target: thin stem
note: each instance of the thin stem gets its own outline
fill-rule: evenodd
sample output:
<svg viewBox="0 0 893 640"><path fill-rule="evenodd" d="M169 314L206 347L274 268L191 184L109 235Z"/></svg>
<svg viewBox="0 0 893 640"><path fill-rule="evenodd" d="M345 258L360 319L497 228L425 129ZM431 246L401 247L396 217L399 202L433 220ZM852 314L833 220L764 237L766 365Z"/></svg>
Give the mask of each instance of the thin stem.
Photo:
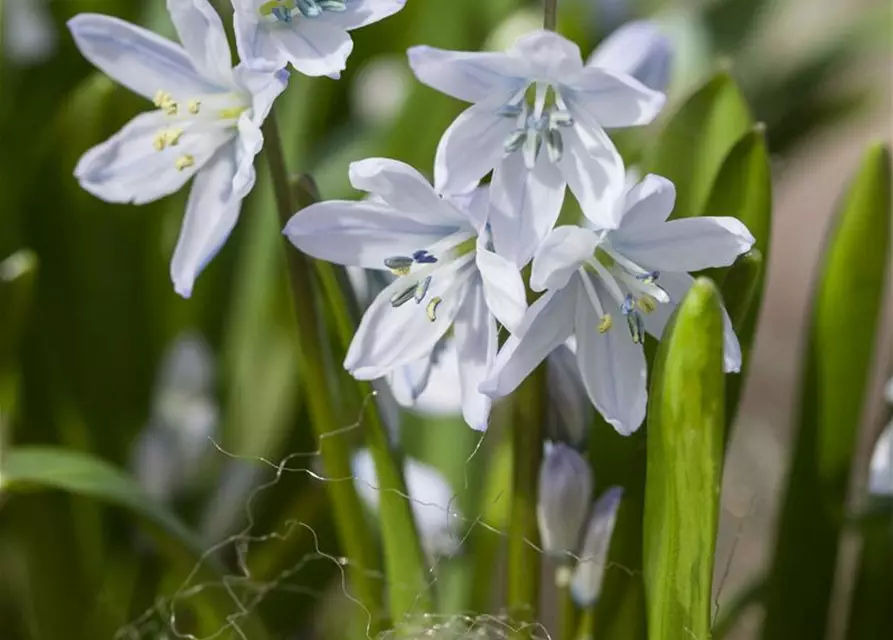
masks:
<svg viewBox="0 0 893 640"><path fill-rule="evenodd" d="M318 438L320 454L326 473L335 478L347 478L352 476L349 451L344 439L330 436L342 427L335 414L337 396L330 387L331 376L327 370L320 337L320 325L310 261L299 251L287 246L286 253L299 343L304 384L313 426ZM378 553L372 532L361 516L362 506L352 482L329 482L325 484L332 506L340 543L349 561L348 568L351 587L357 598L370 613L371 624L370 635L375 636L385 619L380 582L371 577L379 565ZM264 125L265 153L270 169L279 217L283 227L294 212L277 122L271 112Z"/></svg>
<svg viewBox="0 0 893 640"><path fill-rule="evenodd" d="M595 622L595 609L594 606L585 609L580 616L580 621L575 640L593 640L594 636Z"/></svg>
<svg viewBox="0 0 893 640"><path fill-rule="evenodd" d="M538 488L538 473L541 462L543 436L542 432L545 421L545 370L542 364L525 381L513 395L515 417L511 426L513 447L512 492L508 538L508 601L509 611L513 618L521 622L535 622L539 596L540 570L540 555L535 546L539 538L536 513Z"/></svg>
<svg viewBox="0 0 893 640"><path fill-rule="evenodd" d="M556 31L557 21L557 8L558 0L544 0L544 29L552 31Z"/></svg>
<svg viewBox="0 0 893 640"><path fill-rule="evenodd" d="M577 640L577 614L576 607L571 596L569 583L558 585L558 593L559 635L560 640Z"/></svg>

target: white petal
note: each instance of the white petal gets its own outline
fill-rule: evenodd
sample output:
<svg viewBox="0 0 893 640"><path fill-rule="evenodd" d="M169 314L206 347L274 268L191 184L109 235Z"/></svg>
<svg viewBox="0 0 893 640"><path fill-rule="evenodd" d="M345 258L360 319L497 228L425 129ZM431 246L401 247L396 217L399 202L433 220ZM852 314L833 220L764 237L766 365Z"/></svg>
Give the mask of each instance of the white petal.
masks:
<svg viewBox="0 0 893 640"><path fill-rule="evenodd" d="M495 361L490 375L481 385L481 391L495 398L506 396L516 389L521 383L550 353L570 336L573 330L574 310L577 295L575 286L570 286L564 289L546 292L529 309L517 333L508 339L500 350Z"/></svg>
<svg viewBox="0 0 893 640"><path fill-rule="evenodd" d="M455 339L448 337L439 342L432 355L432 365L427 385L416 400L413 410L426 415L437 416L454 416L462 413L462 400L459 361Z"/></svg>
<svg viewBox="0 0 893 640"><path fill-rule="evenodd" d="M631 21L617 29L599 45L587 62L587 66L601 67L634 77L644 85L656 91L664 91L668 83L672 61L672 47L669 38L662 33L656 23L645 20Z"/></svg>
<svg viewBox="0 0 893 640"><path fill-rule="evenodd" d="M526 291L519 269L511 262L489 250L479 241L476 256L477 267L481 274L483 281L483 289L487 306L500 323L510 331L516 330L521 323L527 310Z"/></svg>
<svg viewBox="0 0 893 640"><path fill-rule="evenodd" d="M223 245L237 221L242 200L233 190L232 185L236 169L235 150L231 145L219 150L212 160L197 174L190 194L179 238L171 263L171 276L177 293L186 298L190 297L195 279Z"/></svg>
<svg viewBox="0 0 893 640"><path fill-rule="evenodd" d="M606 306L605 311L609 311L614 317L614 326L603 334L598 329L601 319L587 298L581 286L579 290L576 312L575 330L578 364L584 385L591 400L603 417L622 435L629 435L638 429L644 420L647 401L647 382L646 364L642 345L634 343L625 327L625 320L616 304ZM594 284L602 301L610 300L609 294L598 281Z"/></svg>
<svg viewBox="0 0 893 640"><path fill-rule="evenodd" d="M272 71L255 69L241 63L232 71L237 85L251 96L251 112L250 117L255 126L260 128L270 112L275 101L287 87L289 78L289 72L283 69Z"/></svg>
<svg viewBox="0 0 893 640"><path fill-rule="evenodd" d="M159 90L167 91L176 99L187 98L219 92L222 88L207 80L196 69L191 59L182 47L150 31L116 18L95 14L80 14L69 20L68 24L78 48L87 60L107 75L130 90L151 100Z"/></svg>
<svg viewBox="0 0 893 640"><path fill-rule="evenodd" d="M406 213L376 202L328 201L309 206L294 215L283 231L297 248L311 256L340 264L359 266L371 269L385 269L384 259L395 256L411 256L414 251L430 247L436 242L457 231L457 227L440 227L421 222Z"/></svg>
<svg viewBox="0 0 893 640"><path fill-rule="evenodd" d="M605 570L612 537L623 492L622 487L610 487L596 502L584 538L581 559L574 572L570 588L575 603L582 608L589 608L599 599L603 576Z"/></svg>
<svg viewBox="0 0 893 640"><path fill-rule="evenodd" d="M625 200L625 208L620 227L611 237L616 237L635 231L647 232L666 221L673 210L676 194L674 184L665 178L654 174L647 174L643 180L631 188L627 193Z"/></svg>
<svg viewBox="0 0 893 640"><path fill-rule="evenodd" d="M334 25L319 22L315 20L300 20L293 22L292 28L275 28L269 32L285 56L298 72L311 76L324 76L343 71L346 67L346 62L353 49L353 43L349 34L343 29Z"/></svg>
<svg viewBox="0 0 893 640"><path fill-rule="evenodd" d="M494 245L498 253L518 265L524 265L531 259L539 246L552 229L559 216L565 195L565 183L558 169L548 158L545 152L540 153L532 171L525 166L522 153L516 152L506 157L494 173L490 189L491 199L490 222Z"/></svg>
<svg viewBox="0 0 893 640"><path fill-rule="evenodd" d="M257 8L252 6L250 10L244 11L238 8L234 11L234 30L238 54L242 64L254 69L270 71L280 69L288 64L287 56L272 35L271 26L260 20L257 12Z"/></svg>
<svg viewBox="0 0 893 640"><path fill-rule="evenodd" d="M498 116L494 102L485 102L470 107L460 114L446 130L439 143L436 153L434 174L436 190L442 193L465 193L478 184L479 180L497 166L504 154L504 144L507 137L515 128L514 119Z"/></svg>
<svg viewBox="0 0 893 640"><path fill-rule="evenodd" d="M522 61L502 53L449 51L426 46L411 47L407 52L411 69L420 82L441 92L464 101L476 103L493 100L496 93L503 97L503 103L529 83L529 67Z"/></svg>
<svg viewBox="0 0 893 640"><path fill-rule="evenodd" d="M611 239L612 245L621 253L641 265L660 271L688 272L731 265L738 256L750 250L754 243L754 238L742 222L733 217L694 217L674 220L648 228L625 230Z"/></svg>
<svg viewBox="0 0 893 640"><path fill-rule="evenodd" d="M888 425L877 440L870 461L868 487L869 493L876 496L893 496L893 425Z"/></svg>
<svg viewBox="0 0 893 640"><path fill-rule="evenodd" d="M480 383L486 378L495 359L498 345L496 321L489 311L480 281L475 277L470 284L468 293L456 317L453 329L458 356L462 401L462 412L467 425L478 431L486 431L493 399L479 391Z"/></svg>
<svg viewBox="0 0 893 640"><path fill-rule="evenodd" d="M522 36L507 52L524 60L530 67L530 75L539 79L550 81L558 81L570 75L578 73L583 67L582 59L579 48L576 44L552 31L538 30Z"/></svg>
<svg viewBox="0 0 893 640"><path fill-rule="evenodd" d="M207 0L167 0L167 7L182 43L198 71L206 78L223 87L231 86L233 81L231 53L220 16Z"/></svg>
<svg viewBox="0 0 893 640"><path fill-rule="evenodd" d="M625 173L622 159L611 141L603 131L596 131L592 137L578 126L563 130L564 152L559 163L559 167L571 190L578 201L585 216L597 227L603 229L613 229L619 225L622 214L622 198L625 187Z"/></svg>
<svg viewBox="0 0 893 640"><path fill-rule="evenodd" d="M406 408L412 408L418 398L427 386L433 366L433 350L431 355L398 368L388 375L387 379L394 397L399 404Z"/></svg>
<svg viewBox="0 0 893 640"><path fill-rule="evenodd" d="M464 193L451 193L444 196L454 207L466 214L475 230L481 235L488 235L486 232L486 225L488 220L490 203L489 190L489 185L482 185Z"/></svg>
<svg viewBox="0 0 893 640"><path fill-rule="evenodd" d="M593 485L592 470L586 459L578 452L564 443L546 444L538 476L537 520L543 550L548 554L561 557L577 552L581 533L590 507Z"/></svg>
<svg viewBox="0 0 893 640"><path fill-rule="evenodd" d="M531 288L535 291L542 291L546 289L559 289L565 287L568 281L587 260L593 257L599 241L599 235L590 229L568 225L554 228L540 247L533 261L530 283Z"/></svg>
<svg viewBox="0 0 893 640"><path fill-rule="evenodd" d="M406 212L421 221L434 225L457 225L469 223L469 218L439 196L425 178L412 167L399 161L381 158L370 158L351 163L349 170L350 181L354 188L373 194L395 209Z"/></svg>
<svg viewBox="0 0 893 640"><path fill-rule="evenodd" d="M666 95L648 88L633 77L596 67L587 67L572 82L562 86L561 95L573 117L583 126L590 130L608 128L636 126L649 124L659 113L666 101Z"/></svg>
<svg viewBox="0 0 893 640"><path fill-rule="evenodd" d="M74 174L83 188L92 194L108 202L142 204L153 201L177 191L209 160L218 147L226 143L230 135L224 131L196 133L191 127L185 130L177 146L169 146L160 152L155 149L154 142L159 133L170 128L170 124L159 110L138 115L108 140L87 151L78 162ZM194 163L181 171L177 169L177 159L184 155L186 148Z"/></svg>
<svg viewBox="0 0 893 640"><path fill-rule="evenodd" d="M587 395L580 375L575 353L576 341L572 339L555 349L547 358L547 381L550 404L547 425L547 433L553 438L580 447L585 445L594 409ZM573 342L573 350L569 344Z"/></svg>
<svg viewBox="0 0 893 640"><path fill-rule="evenodd" d="M395 14L405 7L406 0L351 0L346 3L346 10L341 12L327 11L314 20L331 24L345 30L352 30L372 24Z"/></svg>
<svg viewBox="0 0 893 640"><path fill-rule="evenodd" d="M391 305L392 295L408 285L404 279L396 281L378 296L364 315L346 356L344 366L358 379L370 380L385 376L396 368L413 362L429 354L441 338L450 328L466 295L468 280L475 272L473 264L457 260L454 264L437 271L431 283L425 300L419 304L412 300L396 308ZM441 298L433 323L429 318L426 308L436 298Z"/></svg>

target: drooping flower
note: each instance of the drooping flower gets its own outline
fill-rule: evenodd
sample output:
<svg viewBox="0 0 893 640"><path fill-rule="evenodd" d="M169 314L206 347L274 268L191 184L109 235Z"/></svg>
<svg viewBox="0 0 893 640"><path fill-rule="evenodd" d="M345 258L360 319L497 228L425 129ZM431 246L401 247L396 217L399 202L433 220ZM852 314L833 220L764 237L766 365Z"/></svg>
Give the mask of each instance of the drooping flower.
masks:
<svg viewBox="0 0 893 640"><path fill-rule="evenodd" d="M540 30L522 37L506 53L478 53L446 51L427 47L415 47L409 50L410 65L420 81L446 94L474 104L461 114L446 131L437 150L434 181L439 192L463 192L493 169L491 195L494 208L501 212L492 225L495 250L507 256L510 247L517 255L511 257L524 263L555 224L568 184L586 215L602 228L616 228L618 221L609 204L622 195L624 179L623 161L604 129L649 124L664 104L664 95L649 88L631 76L606 68L584 65L577 45L554 33Z"/></svg>
<svg viewBox="0 0 893 640"><path fill-rule="evenodd" d="M241 66L231 68L231 55L221 20L207 0L168 0L167 5L183 46L114 17L95 14L80 14L67 23L80 50L91 63L122 85L154 102L156 109L136 116L110 139L85 153L74 172L82 187L107 202L143 204L171 194L195 176L170 269L175 291L189 298L196 277L220 249L237 221L242 201L255 184L254 158L264 144L260 126L287 83L286 72L262 73Z"/></svg>
<svg viewBox="0 0 893 640"><path fill-rule="evenodd" d="M486 428L491 399L477 390L494 360L497 347L497 319L510 329L520 322L527 304L518 265L493 252L489 244L487 194L483 187L469 195L441 198L418 172L403 163L384 159L369 159L351 164L350 177L353 186L373 195L365 201L332 201L315 204L299 212L289 222L284 231L294 245L309 255L342 264L389 271L399 276L376 297L364 315L343 364L358 379L373 380L429 356L443 336L452 329L461 368L463 416L468 424L479 431Z"/></svg>
<svg viewBox="0 0 893 640"><path fill-rule="evenodd" d="M571 595L578 607L583 608L591 607L599 598L612 537L623 492L622 487L611 487L595 502L585 534L579 561L572 576L570 586Z"/></svg>
<svg viewBox="0 0 893 640"><path fill-rule="evenodd" d="M440 555L454 555L459 549L461 540L462 516L455 502L455 493L446 478L435 468L408 457L404 462L404 472L408 496L423 550L430 562ZM369 451L364 449L354 453L351 466L358 494L370 509L377 510L380 498L380 491L373 459Z"/></svg>
<svg viewBox="0 0 893 640"><path fill-rule="evenodd" d="M265 69L280 69L290 63L297 71L309 76L338 76L346 67L346 62L353 48L353 42L348 32L379 21L400 11L407 0L233 0L236 39L240 57L251 67Z"/></svg>
<svg viewBox="0 0 893 640"><path fill-rule="evenodd" d="M578 549L582 529L587 517L593 488L592 472L586 459L570 446L560 443L547 443L539 472L539 485L537 509L537 517L542 547L545 552L563 558Z"/></svg>
<svg viewBox="0 0 893 640"><path fill-rule="evenodd" d="M621 212L619 229L598 231L574 226L557 227L547 238L534 259L530 285L536 291L547 291L529 309L522 324L501 350L483 390L497 398L509 394L554 349L572 335L576 338L578 366L590 400L619 433L631 434L644 420L647 396L646 367L643 345L646 331L659 339L676 304L681 300L694 281L688 272L728 265L751 248L755 240L739 220L728 217L700 217L666 221L675 202L675 187L664 178L650 174L616 205ZM725 311L725 371L740 370L740 348Z"/></svg>

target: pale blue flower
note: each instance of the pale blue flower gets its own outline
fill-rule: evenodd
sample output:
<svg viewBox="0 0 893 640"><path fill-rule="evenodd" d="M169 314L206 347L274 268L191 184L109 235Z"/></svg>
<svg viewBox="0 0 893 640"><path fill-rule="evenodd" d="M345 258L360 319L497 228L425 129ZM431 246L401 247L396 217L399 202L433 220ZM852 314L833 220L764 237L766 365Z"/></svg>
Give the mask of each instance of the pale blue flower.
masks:
<svg viewBox="0 0 893 640"><path fill-rule="evenodd" d="M611 487L603 493L592 507L592 513L587 526L577 565L572 575L570 585L571 595L578 607L587 608L596 603L600 595L611 541L623 492L622 487Z"/></svg>
<svg viewBox="0 0 893 640"><path fill-rule="evenodd" d="M576 551L580 542L581 532L586 521L593 489L592 471L586 459L574 449L562 443L546 443L539 473L537 516L542 548L545 552L566 560L567 555Z"/></svg>
<svg viewBox="0 0 893 640"><path fill-rule="evenodd" d="M113 17L95 14L80 14L67 23L80 50L91 63L123 86L154 102L156 109L137 116L110 139L85 153L74 172L82 187L107 202L143 204L171 194L195 177L170 269L175 291L189 298L196 277L220 249L237 221L242 201L255 184L254 158L264 142L259 128L287 83L287 73L260 73L241 66L232 69L230 51L221 20L207 0L168 0L167 5L183 46L140 27Z"/></svg>

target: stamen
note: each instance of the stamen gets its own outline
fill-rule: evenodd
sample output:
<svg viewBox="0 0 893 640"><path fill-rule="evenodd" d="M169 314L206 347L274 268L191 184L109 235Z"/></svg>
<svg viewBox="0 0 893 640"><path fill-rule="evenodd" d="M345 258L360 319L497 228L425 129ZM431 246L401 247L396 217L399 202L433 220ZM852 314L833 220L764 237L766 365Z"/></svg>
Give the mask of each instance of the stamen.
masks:
<svg viewBox="0 0 893 640"><path fill-rule="evenodd" d="M161 108L165 104L173 100L170 94L162 90L158 90L154 95L153 102L155 106Z"/></svg>
<svg viewBox="0 0 893 640"><path fill-rule="evenodd" d="M342 12L346 11L346 0L317 0L320 7L325 11L338 12Z"/></svg>
<svg viewBox="0 0 893 640"><path fill-rule="evenodd" d="M497 116L509 118L516 118L520 116L524 108L520 102L515 104L509 103L504 105L495 112Z"/></svg>
<svg viewBox="0 0 893 640"><path fill-rule="evenodd" d="M244 107L234 107L230 108L221 109L218 114L219 118L224 119L236 119L247 109Z"/></svg>
<svg viewBox="0 0 893 640"><path fill-rule="evenodd" d="M657 307L658 302L651 296L647 294L643 294L637 301L636 304L639 309L648 314L652 313Z"/></svg>
<svg viewBox="0 0 893 640"><path fill-rule="evenodd" d="M442 297L433 297L429 302L426 307L426 313L428 318L431 322L435 322L437 320L436 311L439 305L442 301Z"/></svg>
<svg viewBox="0 0 893 640"><path fill-rule="evenodd" d="M621 307L621 309L627 320L628 328L632 339L635 344L642 344L644 341L644 325L640 314L635 311L635 304L631 295L627 295Z"/></svg>
<svg viewBox="0 0 893 640"><path fill-rule="evenodd" d="M418 250L413 253L412 258L416 263L423 264L432 264L437 262L437 258L427 250L423 249L422 250Z"/></svg>
<svg viewBox="0 0 893 640"><path fill-rule="evenodd" d="M183 129L176 129L170 130L164 134L167 145L174 146L178 144L181 137L183 133Z"/></svg>
<svg viewBox="0 0 893 640"><path fill-rule="evenodd" d="M413 285L404 290L399 291L392 295L390 299L390 303L392 307L396 308L401 306L413 298L416 287L414 283Z"/></svg>
<svg viewBox="0 0 893 640"><path fill-rule="evenodd" d="M432 276L428 276L420 281L416 287L414 293L414 298L417 304L421 303L425 297L432 281Z"/></svg>
<svg viewBox="0 0 893 640"><path fill-rule="evenodd" d="M317 17L322 14L323 10L321 6L314 0L296 0L296 4L297 8L304 17L311 18Z"/></svg>
<svg viewBox="0 0 893 640"><path fill-rule="evenodd" d="M545 136L548 156L551 162L558 163L563 156L563 152L564 150L562 137L560 132L554 129L550 129Z"/></svg>
<svg viewBox="0 0 893 640"><path fill-rule="evenodd" d="M184 154L176 160L175 165L178 171L183 171L188 168L194 166L195 162L194 156L188 154Z"/></svg>
<svg viewBox="0 0 893 640"><path fill-rule="evenodd" d="M189 100L187 104L188 112L193 115L198 115L200 111L201 107L201 101L196 99L191 99L193 100Z"/></svg>
<svg viewBox="0 0 893 640"><path fill-rule="evenodd" d="M645 284L653 284L659 279L660 273L659 271L651 271L653 272L636 275L636 278Z"/></svg>
<svg viewBox="0 0 893 640"><path fill-rule="evenodd" d="M271 9L271 13L277 21L287 24L292 21L292 16L290 10L283 6L277 6Z"/></svg>
<svg viewBox="0 0 893 640"><path fill-rule="evenodd" d="M512 153L520 149L524 144L527 138L528 132L524 129L516 129L507 137L504 143L504 149L507 154Z"/></svg>
<svg viewBox="0 0 893 640"><path fill-rule="evenodd" d="M608 314L601 317L598 327L599 334L605 334L612 328L613 324L613 320L612 315Z"/></svg>
<svg viewBox="0 0 893 640"><path fill-rule="evenodd" d="M406 256L391 256L393 257L386 258L384 262L385 266L395 275L402 276L409 274L413 263L413 259Z"/></svg>
<svg viewBox="0 0 893 640"><path fill-rule="evenodd" d="M167 138L166 133L162 132L157 134L153 141L153 146L156 151L162 151L166 148L167 144Z"/></svg>

